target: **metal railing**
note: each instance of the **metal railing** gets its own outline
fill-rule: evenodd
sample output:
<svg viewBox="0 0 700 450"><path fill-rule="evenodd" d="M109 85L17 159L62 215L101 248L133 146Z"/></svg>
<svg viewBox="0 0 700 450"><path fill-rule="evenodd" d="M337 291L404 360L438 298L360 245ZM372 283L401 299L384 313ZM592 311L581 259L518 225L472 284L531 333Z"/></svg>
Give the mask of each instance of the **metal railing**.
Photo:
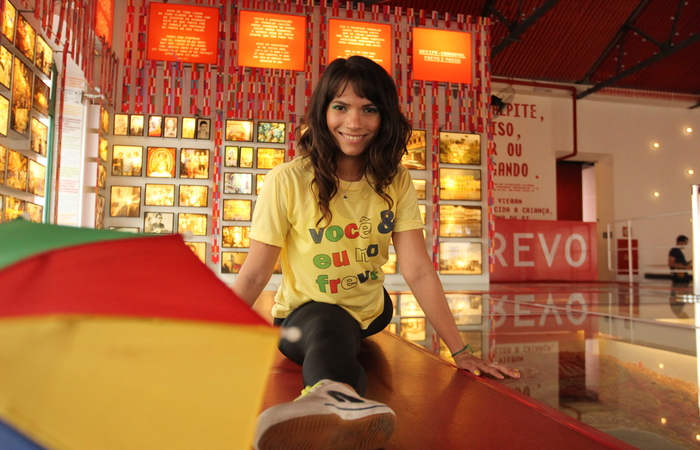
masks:
<svg viewBox="0 0 700 450"><path fill-rule="evenodd" d="M618 275L626 275L630 284L634 283L636 274L643 277L645 274L670 275L670 269L667 263L669 249L675 245L676 235L685 234L690 221L691 227L690 239L692 246L690 256L686 252L686 257L696 262L700 256L700 203L700 185L692 185L692 210L673 213L653 215L613 221L607 224L607 256L608 270ZM693 269L685 271L673 270L677 272L687 272L693 275L694 295L700 295L700 266L693 264ZM622 240L626 242L626 248L620 248L617 244L621 239L613 239L613 236L623 236ZM625 268L617 259L626 253L627 264Z"/></svg>

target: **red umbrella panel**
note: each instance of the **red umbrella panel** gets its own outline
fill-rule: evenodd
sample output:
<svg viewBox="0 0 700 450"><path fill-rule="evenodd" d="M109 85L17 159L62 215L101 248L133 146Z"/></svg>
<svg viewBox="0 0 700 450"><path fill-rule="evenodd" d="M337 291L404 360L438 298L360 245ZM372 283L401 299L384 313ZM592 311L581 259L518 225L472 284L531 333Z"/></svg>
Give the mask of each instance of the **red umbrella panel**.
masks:
<svg viewBox="0 0 700 450"><path fill-rule="evenodd" d="M19 220L0 225L0 400L0 423L42 447L55 449L220 448L249 448L279 334L241 300L185 245L180 235L154 236L37 224Z"/></svg>

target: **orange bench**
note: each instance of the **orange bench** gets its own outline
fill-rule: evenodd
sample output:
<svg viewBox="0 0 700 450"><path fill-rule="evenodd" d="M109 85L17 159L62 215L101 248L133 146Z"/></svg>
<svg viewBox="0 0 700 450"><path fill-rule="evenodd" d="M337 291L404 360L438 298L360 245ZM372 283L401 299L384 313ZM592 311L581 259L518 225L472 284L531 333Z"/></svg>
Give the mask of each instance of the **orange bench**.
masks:
<svg viewBox="0 0 700 450"><path fill-rule="evenodd" d="M466 448L489 449L549 449L558 448L590 450L601 448L630 449L634 447L571 418L563 413L500 384L497 380L477 377L465 371L457 370L455 366L424 349L385 331L364 341L360 356L368 375L368 389L365 397L388 404L397 413L397 427L387 449L457 449ZM298 396L302 387L300 367L279 353L272 368L262 408L283 402L291 401Z"/></svg>

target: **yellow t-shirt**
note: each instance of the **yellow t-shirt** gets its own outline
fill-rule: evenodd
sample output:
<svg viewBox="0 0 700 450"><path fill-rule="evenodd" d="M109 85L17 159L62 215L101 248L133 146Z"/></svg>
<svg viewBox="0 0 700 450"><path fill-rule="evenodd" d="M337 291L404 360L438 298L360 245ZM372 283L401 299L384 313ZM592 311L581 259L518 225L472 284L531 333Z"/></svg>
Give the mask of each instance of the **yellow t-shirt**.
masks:
<svg viewBox="0 0 700 450"><path fill-rule="evenodd" d="M273 317L283 318L296 308L310 301L338 304L351 314L364 330L383 310L384 299L383 288L384 274L381 267L387 261L391 233L423 228L414 187L409 173L403 166L386 191L394 201L393 209L387 212L387 205L374 191L365 179L352 183L341 180L339 191L329 204L333 214L332 223L316 225L320 216L316 195L311 191L312 169L302 157L274 168L267 175L257 201L253 216L250 238L274 246L281 247L280 260L283 276L272 311Z"/></svg>

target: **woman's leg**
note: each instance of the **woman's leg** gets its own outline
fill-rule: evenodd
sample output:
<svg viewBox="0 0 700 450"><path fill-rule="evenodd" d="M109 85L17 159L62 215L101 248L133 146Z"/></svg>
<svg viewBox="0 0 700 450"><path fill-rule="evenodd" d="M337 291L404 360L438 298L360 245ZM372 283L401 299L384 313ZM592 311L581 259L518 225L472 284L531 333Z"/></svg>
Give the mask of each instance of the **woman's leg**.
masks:
<svg viewBox="0 0 700 450"><path fill-rule="evenodd" d="M310 302L300 307L281 322L282 327L297 327L301 332L300 340L292 342L283 339L280 343L280 351L291 360L301 365L304 384L310 387L325 378L351 385L362 397L367 387L366 373L357 359L360 348L361 339L383 330L392 318L392 305L390 297L385 290L384 311L369 326L366 330L362 330L357 321L339 306L322 303Z"/></svg>

